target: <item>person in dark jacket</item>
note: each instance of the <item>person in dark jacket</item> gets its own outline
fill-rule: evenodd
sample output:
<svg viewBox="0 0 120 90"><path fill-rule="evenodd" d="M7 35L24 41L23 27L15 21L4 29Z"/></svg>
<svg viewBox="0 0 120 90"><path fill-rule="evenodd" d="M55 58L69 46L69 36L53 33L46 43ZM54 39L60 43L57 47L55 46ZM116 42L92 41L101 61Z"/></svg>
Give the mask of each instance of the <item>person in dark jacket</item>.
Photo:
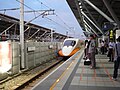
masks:
<svg viewBox="0 0 120 90"><path fill-rule="evenodd" d="M118 69L120 64L120 35L117 39L117 42L114 47L114 69L113 76L113 80L117 80L118 73Z"/></svg>
<svg viewBox="0 0 120 90"><path fill-rule="evenodd" d="M87 59L88 50L87 45L88 47L88 40L85 40L85 46L84 44L85 49L84 50L84 54L85 54L83 59L87 60L85 59Z"/></svg>
<svg viewBox="0 0 120 90"><path fill-rule="evenodd" d="M101 47L101 51L103 55L105 52L104 47L105 49L105 44L103 40L102 39Z"/></svg>

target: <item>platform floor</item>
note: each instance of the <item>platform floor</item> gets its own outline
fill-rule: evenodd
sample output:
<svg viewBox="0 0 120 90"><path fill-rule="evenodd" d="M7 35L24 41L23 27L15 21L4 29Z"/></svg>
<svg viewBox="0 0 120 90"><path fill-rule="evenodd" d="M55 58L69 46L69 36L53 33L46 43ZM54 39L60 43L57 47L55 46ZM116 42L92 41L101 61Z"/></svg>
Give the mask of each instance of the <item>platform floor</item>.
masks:
<svg viewBox="0 0 120 90"><path fill-rule="evenodd" d="M90 66L84 66L83 61L83 59L80 63L76 71L74 76L73 77L71 82L69 82L70 84L69 86L65 86L64 85L63 90L120 90L120 78L119 76L117 81L112 80L113 70L113 62L108 62L109 59L105 56L107 55L97 55L96 58L97 64L97 68L95 69L90 69ZM119 72L120 74L120 69Z"/></svg>
<svg viewBox="0 0 120 90"><path fill-rule="evenodd" d="M90 66L86 66L83 64L84 60L82 58L82 54L80 54L84 52L79 52L75 57L68 61L66 61L64 65L63 65L57 70L53 73L52 73L47 77L39 83L32 89L35 90L120 90L120 75L119 76L117 81L112 80L113 68L113 62L108 62L108 57L107 59L106 55L96 55L96 63L97 68L95 69L90 69ZM119 74L120 74L120 70L119 69Z"/></svg>

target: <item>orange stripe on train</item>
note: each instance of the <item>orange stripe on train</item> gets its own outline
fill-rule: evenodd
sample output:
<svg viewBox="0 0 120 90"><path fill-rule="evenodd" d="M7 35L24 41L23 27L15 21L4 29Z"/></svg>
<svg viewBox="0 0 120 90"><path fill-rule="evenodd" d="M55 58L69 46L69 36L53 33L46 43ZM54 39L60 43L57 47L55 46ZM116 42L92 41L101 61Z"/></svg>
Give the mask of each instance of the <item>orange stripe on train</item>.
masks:
<svg viewBox="0 0 120 90"><path fill-rule="evenodd" d="M71 56L74 55L78 50L79 52L80 48L76 48L67 56Z"/></svg>
<svg viewBox="0 0 120 90"><path fill-rule="evenodd" d="M59 49L58 53L60 56L64 56L61 49L60 51Z"/></svg>

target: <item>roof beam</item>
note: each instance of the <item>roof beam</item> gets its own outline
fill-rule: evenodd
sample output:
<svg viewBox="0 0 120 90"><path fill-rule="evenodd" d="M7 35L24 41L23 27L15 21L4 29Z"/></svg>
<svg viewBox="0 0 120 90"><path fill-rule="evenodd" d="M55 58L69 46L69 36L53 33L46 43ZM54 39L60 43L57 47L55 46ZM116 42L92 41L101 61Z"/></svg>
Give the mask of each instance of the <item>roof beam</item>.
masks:
<svg viewBox="0 0 120 90"><path fill-rule="evenodd" d="M91 13L86 6L83 1L84 0L81 0L82 3L85 8L94 22L98 27L102 30L100 26L92 15Z"/></svg>
<svg viewBox="0 0 120 90"><path fill-rule="evenodd" d="M111 15L117 24L120 29L120 24L119 20L113 10L109 2L107 1L109 0L103 0L104 3Z"/></svg>
<svg viewBox="0 0 120 90"><path fill-rule="evenodd" d="M84 20L84 22L87 26L88 28L89 26L90 30L92 30L94 34L97 34L95 35L99 36L96 31L94 31L90 25Z"/></svg>
<svg viewBox="0 0 120 90"><path fill-rule="evenodd" d="M12 25L11 25L1 33L0 34L1 36L4 32L6 35L6 31L13 27L15 24L14 22Z"/></svg>
<svg viewBox="0 0 120 90"><path fill-rule="evenodd" d="M79 16L82 17L81 8L80 10L79 4L77 0L74 0L75 3L78 10ZM79 18L79 20L78 21L81 27L84 27L83 22L83 18ZM76 18L77 18L77 17L76 16Z"/></svg>
<svg viewBox="0 0 120 90"><path fill-rule="evenodd" d="M89 18L82 10L82 13L93 25L103 34L102 30Z"/></svg>
<svg viewBox="0 0 120 90"><path fill-rule="evenodd" d="M115 25L117 25L113 22L115 21L113 20L109 17L97 7L92 3L88 0L83 0L85 1L92 7L105 18L110 22L114 24Z"/></svg>
<svg viewBox="0 0 120 90"><path fill-rule="evenodd" d="M41 30L39 29L30 37L28 38L31 39L35 34L36 36L36 32L37 33Z"/></svg>
<svg viewBox="0 0 120 90"><path fill-rule="evenodd" d="M46 30L37 40L37 41L41 39L43 35L44 36L47 32Z"/></svg>

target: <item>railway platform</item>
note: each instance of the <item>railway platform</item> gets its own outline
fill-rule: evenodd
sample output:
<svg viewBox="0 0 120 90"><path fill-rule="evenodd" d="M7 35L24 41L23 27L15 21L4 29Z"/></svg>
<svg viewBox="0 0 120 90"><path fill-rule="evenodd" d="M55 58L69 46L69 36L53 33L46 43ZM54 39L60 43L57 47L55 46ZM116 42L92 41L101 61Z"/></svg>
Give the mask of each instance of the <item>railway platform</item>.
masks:
<svg viewBox="0 0 120 90"><path fill-rule="evenodd" d="M90 69L90 66L85 66L84 63L83 56L83 52L81 49L76 55L72 57L68 60L66 61L54 71L47 76L47 77L42 80L36 85L31 89L34 90L118 90L120 89L120 74L118 77L118 80L116 81L112 80L113 68L114 65L113 62L108 62L108 57L105 55L99 55L101 54L96 55L96 64L97 68L95 69ZM119 75L120 73L120 69L119 71Z"/></svg>

